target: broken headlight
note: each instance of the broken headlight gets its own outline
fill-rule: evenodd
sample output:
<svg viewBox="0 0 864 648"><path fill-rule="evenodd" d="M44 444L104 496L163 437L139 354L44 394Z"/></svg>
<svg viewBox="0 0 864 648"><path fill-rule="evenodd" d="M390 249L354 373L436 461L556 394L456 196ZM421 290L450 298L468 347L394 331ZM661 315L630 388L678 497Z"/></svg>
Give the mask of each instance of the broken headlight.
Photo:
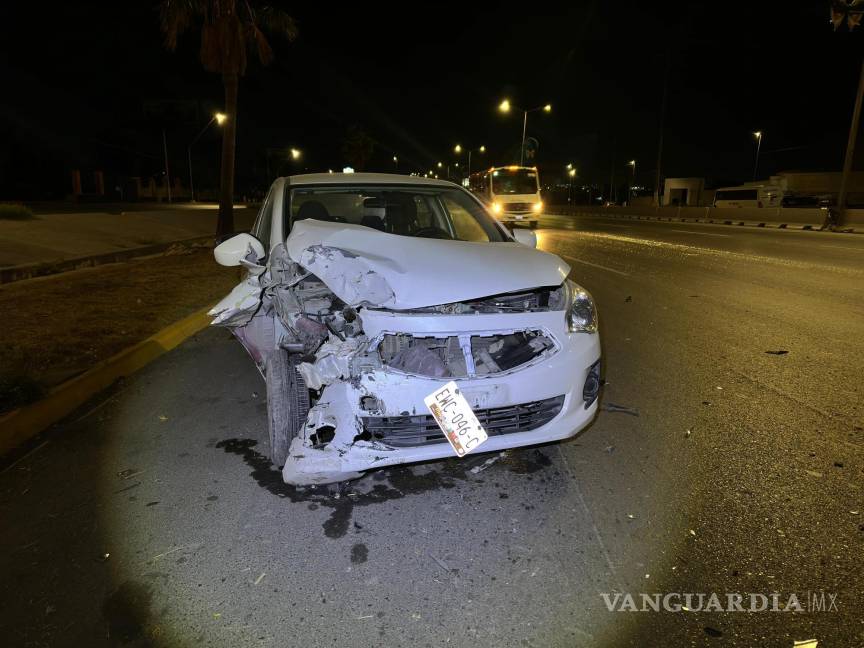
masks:
<svg viewBox="0 0 864 648"><path fill-rule="evenodd" d="M582 332L593 333L597 331L597 314L594 302L590 294L580 286L572 282L567 281L568 295L567 305L565 313L569 332Z"/></svg>

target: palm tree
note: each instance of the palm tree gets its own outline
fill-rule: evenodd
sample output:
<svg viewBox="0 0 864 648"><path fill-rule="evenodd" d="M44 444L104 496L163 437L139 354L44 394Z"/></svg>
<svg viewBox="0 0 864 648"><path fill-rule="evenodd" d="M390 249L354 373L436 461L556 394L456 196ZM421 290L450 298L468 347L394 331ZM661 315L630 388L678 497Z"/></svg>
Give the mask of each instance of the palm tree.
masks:
<svg viewBox="0 0 864 648"><path fill-rule="evenodd" d="M292 17L277 9L248 0L162 0L159 6L160 20L166 48L174 52L180 36L190 28L200 28L200 60L205 70L222 75L225 98L225 111L228 117L223 130L220 207L217 225L217 237L234 232L233 216L234 168L236 140L237 104L239 79L245 72L247 64L247 53L251 50L263 66L269 64L273 58L273 51L261 28L291 40L297 36L297 27Z"/></svg>

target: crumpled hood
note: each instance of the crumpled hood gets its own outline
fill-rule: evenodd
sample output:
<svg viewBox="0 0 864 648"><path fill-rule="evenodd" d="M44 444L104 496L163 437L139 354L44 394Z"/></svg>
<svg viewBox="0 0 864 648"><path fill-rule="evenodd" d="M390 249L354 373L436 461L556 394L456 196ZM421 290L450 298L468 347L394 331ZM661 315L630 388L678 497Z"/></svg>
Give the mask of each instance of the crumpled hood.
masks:
<svg viewBox="0 0 864 648"><path fill-rule="evenodd" d="M306 219L296 223L285 244L289 257L322 280L338 298L351 305L363 304L394 309L410 309L462 301L545 286L558 286L567 276L571 268L557 256L512 242L500 243L478 243L411 237L388 234L363 226Z"/></svg>

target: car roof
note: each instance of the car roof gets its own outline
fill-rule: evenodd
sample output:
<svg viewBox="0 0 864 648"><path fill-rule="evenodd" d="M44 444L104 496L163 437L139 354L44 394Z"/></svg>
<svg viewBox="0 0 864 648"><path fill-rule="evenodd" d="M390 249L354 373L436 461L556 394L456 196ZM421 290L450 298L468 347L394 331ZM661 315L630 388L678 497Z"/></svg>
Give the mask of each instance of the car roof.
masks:
<svg viewBox="0 0 864 648"><path fill-rule="evenodd" d="M315 173L289 176L284 179L290 185L365 184L389 184L449 187L458 187L459 185L445 180L407 175L380 173Z"/></svg>

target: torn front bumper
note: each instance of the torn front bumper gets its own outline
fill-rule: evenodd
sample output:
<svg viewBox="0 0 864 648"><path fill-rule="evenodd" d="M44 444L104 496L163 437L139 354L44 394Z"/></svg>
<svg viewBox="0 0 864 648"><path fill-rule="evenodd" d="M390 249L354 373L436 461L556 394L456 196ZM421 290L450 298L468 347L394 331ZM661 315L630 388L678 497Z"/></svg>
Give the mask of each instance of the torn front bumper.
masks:
<svg viewBox="0 0 864 648"><path fill-rule="evenodd" d="M306 431L293 440L283 472L284 481L294 484L326 483L354 478L371 469L455 456L442 433L439 443L424 441L416 445L398 447L376 439L368 423L370 419L425 417L428 413L423 398L452 378L432 378L402 373L385 367L363 372L349 379L328 384L307 418ZM596 398L586 405L583 393L586 382L592 379L591 369L600 357L599 336L595 334L564 332L562 312L515 315L469 316L472 324L519 326L557 326L553 333L559 345L557 353L530 366L499 374L455 379L473 409L495 423L489 425L491 434L477 452L491 452L563 439L574 435L592 421L597 409ZM380 330L392 330L397 320L404 328L425 331L434 323L436 333L464 332L466 316L408 318L382 313L376 316L366 312L363 322L371 338ZM550 419L530 419L540 424L526 431L494 430L500 421L499 413L515 407L555 402L556 411ZM323 428L336 430L327 444L314 444L316 432ZM542 414L538 405L533 410Z"/></svg>

